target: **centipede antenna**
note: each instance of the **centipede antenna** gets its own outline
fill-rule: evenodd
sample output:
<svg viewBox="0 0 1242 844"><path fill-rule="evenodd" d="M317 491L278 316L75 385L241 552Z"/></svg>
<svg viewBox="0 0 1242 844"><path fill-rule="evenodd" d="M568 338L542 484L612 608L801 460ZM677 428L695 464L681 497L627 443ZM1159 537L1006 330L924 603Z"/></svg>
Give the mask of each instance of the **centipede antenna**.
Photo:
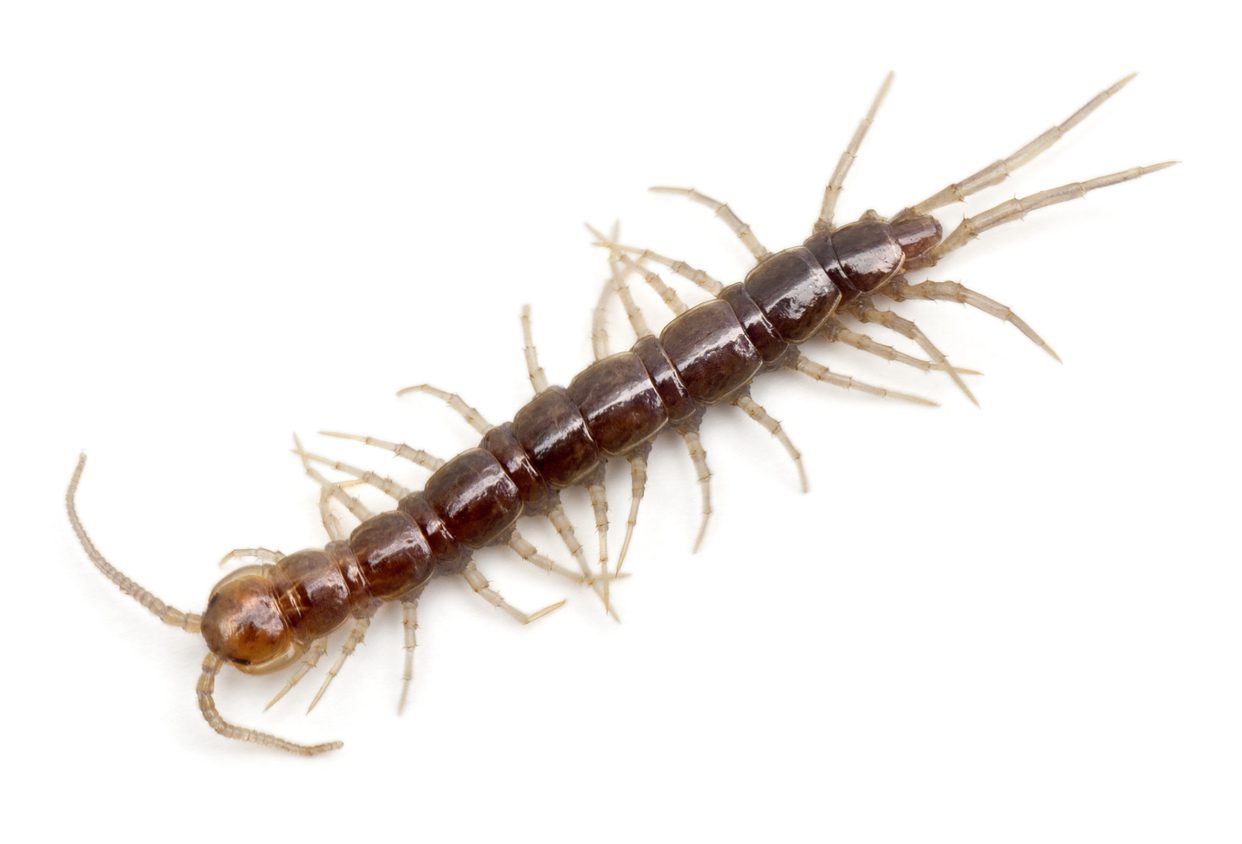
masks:
<svg viewBox="0 0 1242 844"><path fill-rule="evenodd" d="M320 431L319 435L323 436L353 441L390 451L400 458L412 462L421 467L433 472L439 469L446 461L421 449L414 448L404 443L398 443L369 436L329 431Z"/></svg>
<svg viewBox="0 0 1242 844"><path fill-rule="evenodd" d="M218 564L222 568L235 559L257 559L269 564L276 564L286 556L282 552L261 547L241 548L231 550L222 557Z"/></svg>
<svg viewBox="0 0 1242 844"><path fill-rule="evenodd" d="M1032 211L1080 198L1095 190L1133 180L1145 175L1173 166L1178 161L1165 161L1157 164L1132 168L1081 182L1073 182L1023 197L1011 199L971 217L965 218L953 232L925 255L912 261L910 267L933 266L943 256L964 245L985 231L1021 218Z"/></svg>
<svg viewBox="0 0 1242 844"><path fill-rule="evenodd" d="M208 654L204 660L196 689L199 705L204 718L214 731L226 738L253 743L302 756L312 756L343 747L343 742L336 741L312 745L299 744L285 740L271 734L237 726L225 720L220 714L214 700L215 680L225 661L213 654Z"/></svg>
<svg viewBox="0 0 1242 844"><path fill-rule="evenodd" d="M529 305L523 305L521 313L521 321L524 343L524 354L530 382L536 395L548 389L548 383L545 371L539 364L537 350L532 337L531 316L531 310Z"/></svg>
<svg viewBox="0 0 1242 844"><path fill-rule="evenodd" d="M859 350L882 358L889 361L903 364L926 372L938 370L943 372L944 366L928 360L907 354L887 344L881 343L866 334L855 332L844 326L837 318L833 317L828 322L822 332L823 338L828 342L840 342ZM953 367L960 375L982 375L980 371L959 367Z"/></svg>
<svg viewBox="0 0 1242 844"><path fill-rule="evenodd" d="M763 407L747 394L743 393L735 398L733 403L772 435L785 449L794 463L800 479L801 490L804 494L809 491L809 483L800 452L784 430L782 424L768 413Z"/></svg>
<svg viewBox="0 0 1242 844"><path fill-rule="evenodd" d="M402 388L396 393L400 397L413 392L424 393L439 398L460 415L480 434L485 434L493 427L478 410L465 402L458 394L445 391L427 384L421 384Z"/></svg>
<svg viewBox="0 0 1242 844"><path fill-rule="evenodd" d="M639 509L645 493L647 478L647 463L651 445L647 443L627 456L631 471L631 499L625 534L614 572L614 577L619 576L636 526Z"/></svg>
<svg viewBox="0 0 1242 844"><path fill-rule="evenodd" d="M961 201L986 188L1003 182L1014 170L1027 163L1052 146L1074 127L1131 81L1136 74L1132 73L1098 94L1062 123L1049 129L1005 159L997 161L960 182L949 185L921 202L900 213L898 217L924 215L944 206Z"/></svg>
<svg viewBox="0 0 1242 844"><path fill-rule="evenodd" d="M831 230L835 208L846 177L856 159L857 153L892 83L894 75L890 70L876 94L865 116L856 129L847 147L841 155L834 171L825 189L819 218L813 229L812 234Z"/></svg>
<svg viewBox="0 0 1242 844"><path fill-rule="evenodd" d="M801 353L796 353L786 365L819 382L849 390L856 390L883 398L891 398L931 407L936 407L939 403L923 397L877 386L862 382L850 376L832 372L828 367L810 359Z"/></svg>
<svg viewBox="0 0 1242 844"><path fill-rule="evenodd" d="M673 272L691 281L713 297L717 296L724 289L725 285L704 271L696 268L681 260L671 258L645 248L614 243L616 235L610 239L598 240L595 245L631 255L636 263L641 264L645 261L649 260L667 267Z"/></svg>
<svg viewBox="0 0 1242 844"><path fill-rule="evenodd" d="M504 611L520 623L526 625L531 623L549 614L567 603L564 599L549 605L533 613L527 614L508 603L499 593L494 590L473 561L468 561L465 566L462 575L473 591L493 606Z"/></svg>
<svg viewBox="0 0 1242 844"><path fill-rule="evenodd" d="M343 644L340 654L329 670L321 685L306 710L308 714L314 709L325 693L332 682L339 673L347 659L354 653L357 647L363 640L372 620L371 616L355 619L350 631Z"/></svg>
<svg viewBox="0 0 1242 844"><path fill-rule="evenodd" d="M350 475L361 482L374 488L396 500L411 494L410 490L390 478L378 474L374 472L357 467L350 464L314 453L296 450L293 452L306 460L326 465L335 470Z"/></svg>
<svg viewBox="0 0 1242 844"><path fill-rule="evenodd" d="M683 426L679 431L685 443L691 460L697 474L700 487L702 504L702 513L700 527L693 546L693 552L697 553L702 544L712 511L710 481L712 474L708 466L706 455L698 430L698 424L691 426Z"/></svg>
<svg viewBox="0 0 1242 844"><path fill-rule="evenodd" d="M298 436L294 433L293 438L295 444L294 453L299 456L306 474L319 485L330 496L342 504L357 518L361 521L371 518L374 514L356 498L345 491L342 484L330 481L311 465Z"/></svg>
<svg viewBox="0 0 1242 844"><path fill-rule="evenodd" d="M891 311L878 309L868 305L855 302L849 312L864 323L874 322L904 336L913 341L935 362L944 370L968 399L978 407L978 402L961 377L956 369L951 366L945 356L914 322L903 318Z"/></svg>
<svg viewBox="0 0 1242 844"><path fill-rule="evenodd" d="M76 495L86 462L86 455L82 452L66 491L65 502L69 521L84 551L99 571L123 593L129 596L166 624L195 634L200 631L201 615L182 611L170 606L142 587L108 562L89 537L76 510Z"/></svg>
<svg viewBox="0 0 1242 844"><path fill-rule="evenodd" d="M292 673L282 688L267 704L264 708L264 712L270 709L293 689L318 663L327 650L328 646L328 641L326 636L314 641L302 656L297 667Z"/></svg>
<svg viewBox="0 0 1242 844"><path fill-rule="evenodd" d="M650 188L650 192L665 193L683 196L712 208L716 214L752 254L757 261L762 261L772 254L755 236L750 226L743 222L727 204L705 195L693 188L679 187L656 186Z"/></svg>
<svg viewBox="0 0 1242 844"><path fill-rule="evenodd" d="M943 282L927 280L916 284L910 284L903 279L897 279L880 291L885 296L899 302L909 299L922 299L932 301L951 301L970 306L1014 326L1033 343L1059 363L1062 359L1030 326L1009 308L984 295L953 281Z"/></svg>
<svg viewBox="0 0 1242 844"><path fill-rule="evenodd" d="M417 616L417 607L420 594L401 599L404 640L403 648L404 658L401 691L398 704L398 715L402 714L406 704L413 677L413 659L416 646Z"/></svg>

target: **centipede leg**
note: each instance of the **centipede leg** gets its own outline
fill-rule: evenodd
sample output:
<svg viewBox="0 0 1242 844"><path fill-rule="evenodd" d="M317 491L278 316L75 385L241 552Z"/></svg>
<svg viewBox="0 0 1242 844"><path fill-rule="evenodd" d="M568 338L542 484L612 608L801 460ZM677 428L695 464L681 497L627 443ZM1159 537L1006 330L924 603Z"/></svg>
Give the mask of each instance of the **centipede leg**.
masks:
<svg viewBox="0 0 1242 844"><path fill-rule="evenodd" d="M591 335L593 354L596 361L601 360L609 355L609 339L606 326L607 304L616 286L615 278L619 273L619 263L610 257L609 263L610 271L610 276L601 289L592 317L592 330Z"/></svg>
<svg viewBox="0 0 1242 844"><path fill-rule="evenodd" d="M595 518L599 552L598 564L600 573L599 578L603 586L603 598L606 609L611 609L610 590L611 581L609 567L608 538L609 520L605 481L607 461L603 460L600 466L586 483L587 491Z"/></svg>
<svg viewBox="0 0 1242 844"><path fill-rule="evenodd" d="M604 587L593 574L586 560L582 545L558 497L552 501L545 514L571 555L578 564L585 582L590 583L593 590L604 604L607 613L615 620L619 622L620 618L605 596Z"/></svg>
<svg viewBox="0 0 1242 844"><path fill-rule="evenodd" d="M414 448L404 443L398 443L368 436L329 431L321 431L319 435L359 442L366 445L390 451L400 458L404 459L430 471L436 471L445 463L444 459L435 456L421 449Z"/></svg>
<svg viewBox="0 0 1242 844"><path fill-rule="evenodd" d="M671 258L645 248L619 244L614 242L616 238L615 234L603 240L597 237L596 245L630 255L638 265L649 260L667 267L673 272L691 281L712 296L717 296L724 289L725 285L704 271L696 268L681 260ZM593 234L598 234L594 229L588 226Z"/></svg>
<svg viewBox="0 0 1242 844"><path fill-rule="evenodd" d="M734 398L733 403L771 434L785 449L794 463L799 476L802 492L806 493L809 489L809 484L800 452L784 430L782 424L774 418L758 403L748 394L743 393Z"/></svg>
<svg viewBox="0 0 1242 844"><path fill-rule="evenodd" d="M890 345L879 342L867 334L855 332L843 325L838 318L834 317L828 320L821 332L822 337L829 343L838 342L867 353L926 372L937 370L944 371L944 366L935 362L904 353ZM958 367L954 367L960 375L978 375L983 374L975 370Z"/></svg>
<svg viewBox="0 0 1242 844"><path fill-rule="evenodd" d="M707 196L692 188L659 186L650 188L651 192L666 193L684 196L712 208L718 217L722 220L758 261L762 261L772 254L755 236L750 226L743 222L727 204Z"/></svg>
<svg viewBox="0 0 1242 844"><path fill-rule="evenodd" d="M314 453L302 451L294 451L298 456L305 460L322 464L352 476L361 483L368 485L397 500L411 494L410 490L393 480L389 478L359 467Z"/></svg>
<svg viewBox="0 0 1242 844"><path fill-rule="evenodd" d="M521 314L521 321L524 343L524 355L527 367L529 380L536 395L544 391L549 387L545 371L539 364L537 350L533 342L530 309L529 305L524 305Z"/></svg>
<svg viewBox="0 0 1242 844"><path fill-rule="evenodd" d="M819 218L813 229L813 234L831 230L835 207L844 183L845 178L856 159L857 153L891 85L893 75L891 71L885 78L874 98L867 112L841 156L829 181L826 185Z"/></svg>
<svg viewBox="0 0 1242 844"><path fill-rule="evenodd" d="M256 559L271 564L277 563L286 556L281 551L259 547L254 548L242 548L234 549L225 554L218 563L219 567L224 567L234 559Z"/></svg>
<svg viewBox="0 0 1242 844"><path fill-rule="evenodd" d="M676 315L684 313L689 307L673 289L669 287L659 275L641 266L627 254L619 249L616 244L588 225L588 230L595 235L599 243L610 250L610 261L620 261L628 271L639 273L652 289Z"/></svg>
<svg viewBox="0 0 1242 844"><path fill-rule="evenodd" d="M311 756L343 747L343 742L336 741L312 745L294 743L270 734L237 726L225 720L220 714L214 700L215 680L224 663L221 658L210 653L204 660L196 691L201 713L211 728L226 738L258 744L298 755Z"/></svg>
<svg viewBox="0 0 1242 844"><path fill-rule="evenodd" d="M852 377L832 372L829 368L810 359L800 352L791 357L786 365L818 382L828 384L850 390L855 390L884 398L892 398L927 406L938 406L936 402L919 396L872 385L858 380Z"/></svg>
<svg viewBox="0 0 1242 844"><path fill-rule="evenodd" d="M562 606L567 602L563 599L530 614L524 613L505 601L501 595L491 588L490 584L478 569L474 561L468 561L465 566L462 575L474 592L493 606L504 611L520 623L524 625L529 624L549 614Z"/></svg>
<svg viewBox="0 0 1242 844"><path fill-rule="evenodd" d="M446 391L427 384L419 384L400 389L397 393L398 397L417 392L431 395L440 399L462 416L465 421L481 434L486 434L493 427L478 410L465 402L458 394Z"/></svg>
<svg viewBox="0 0 1242 844"><path fill-rule="evenodd" d="M516 554L526 562L549 573L553 573L579 584L587 584L592 582L592 578L559 565L538 551L536 547L515 530L510 533L506 545Z"/></svg>
<svg viewBox="0 0 1242 844"><path fill-rule="evenodd" d="M611 611L607 540L608 526L608 508L604 481L606 461L586 484L588 493L595 516L598 536L600 573L599 580L602 584L602 598L606 610ZM538 355L532 334L529 307L523 307L522 324L524 343L524 354L529 378L536 395L546 390L548 386L546 376L538 361Z"/></svg>
<svg viewBox="0 0 1242 844"><path fill-rule="evenodd" d="M710 481L712 474L708 466L706 454L699 435L697 424L690 426L680 427L679 432L685 443L691 460L697 474L701 492L702 508L701 524L693 546L693 552L697 552L702 544L712 511Z"/></svg>
<svg viewBox="0 0 1242 844"><path fill-rule="evenodd" d="M855 302L848 311L863 323L877 323L917 343L923 351L947 373L957 386L976 407L978 402L964 382L956 369L951 366L945 356L914 322L903 318L891 311L878 309L862 302Z"/></svg>
<svg viewBox="0 0 1242 844"><path fill-rule="evenodd" d="M363 640L372 620L371 616L355 619L352 627L343 644L337 659L329 669L327 675L307 708L306 713L311 712L321 699L332 682L339 673L346 661L355 651L358 646Z"/></svg>
<svg viewBox="0 0 1242 844"><path fill-rule="evenodd" d="M647 464L651 446L648 442L626 456L631 468L631 499L625 534L614 573L614 577L619 576L636 526L639 509L645 493L647 478Z"/></svg>
<svg viewBox="0 0 1242 844"><path fill-rule="evenodd" d="M330 540L334 542L343 541L345 537L339 519L331 509L332 498L328 489L321 489L318 504L318 509L323 527Z"/></svg>
<svg viewBox="0 0 1242 844"><path fill-rule="evenodd" d="M295 434L293 438L295 444L294 453L299 455L305 472L310 478L320 485L322 491L342 504L360 521L364 521L374 515L361 501L345 492L344 488L347 484L335 483L330 481L311 465L299 437ZM321 515L327 512L323 506L323 498L321 498ZM325 528L328 529L328 521L325 515Z"/></svg>
<svg viewBox="0 0 1242 844"><path fill-rule="evenodd" d="M1032 211L1080 198L1095 190L1129 181L1174 165L1177 161L1168 161L1153 165L1136 167L1081 182L1073 182L1023 197L1011 199L973 216L963 219L956 229L925 255L911 261L908 266L912 269L933 266L945 255L963 246L986 231L1009 222L1021 219Z"/></svg>
<svg viewBox="0 0 1242 844"><path fill-rule="evenodd" d="M1003 321L1010 323L1032 342L1060 363L1060 357L1030 326L1009 308L982 294L955 282L924 281L913 285L902 279L898 279L879 291L885 296L899 302L909 299L920 299L932 301L951 301L970 306Z"/></svg>
<svg viewBox="0 0 1242 844"><path fill-rule="evenodd" d="M1135 74L1130 74L1097 95L1063 122L1049 129L1008 157L991 164L960 182L949 185L926 199L912 206L897 216L923 215L941 207L960 201L986 188L1001 183L1016 169L1032 160L1046 150L1133 79Z"/></svg>
<svg viewBox="0 0 1242 844"><path fill-rule="evenodd" d="M417 604L422 591L418 595L401 599L403 629L404 633L404 658L401 691L398 704L398 714L402 713L406 704L413 677L413 659L416 646L417 616Z"/></svg>
<svg viewBox="0 0 1242 844"><path fill-rule="evenodd" d="M264 711L268 710L278 702L302 680L318 663L327 650L328 646L327 636L314 641L302 657L297 667L292 673L282 688L265 706Z"/></svg>

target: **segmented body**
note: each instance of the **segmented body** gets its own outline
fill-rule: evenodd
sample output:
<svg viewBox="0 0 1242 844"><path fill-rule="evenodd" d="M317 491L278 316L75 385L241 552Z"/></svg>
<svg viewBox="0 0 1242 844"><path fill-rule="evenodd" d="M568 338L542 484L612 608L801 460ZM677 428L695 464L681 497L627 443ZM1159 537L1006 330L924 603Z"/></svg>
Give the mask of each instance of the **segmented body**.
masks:
<svg viewBox="0 0 1242 844"><path fill-rule="evenodd" d="M111 567L91 544L75 513L73 499L82 466L75 475L68 495L71 519L93 560L115 583L168 623L202 633L210 651L197 689L203 714L224 735L307 754L335 748L337 743L302 747L222 720L212 698L216 673L226 664L258 674L303 661L277 700L323 656L327 636L351 621L354 627L320 694L361 639L379 604L400 599L405 609L408 684L416 599L434 575L463 575L477 593L526 623L560 605L529 615L516 611L494 592L470 559L475 550L505 543L528 561L575 577L599 593L611 612L606 544L607 510L601 479L605 462L618 456L631 462L635 494L628 525L631 530L646 478L646 454L652 440L671 427L683 433L704 482L704 516L709 512L705 464L695 432L706 407L733 402L782 439L781 426L747 396L748 387L762 372L788 366L821 381L895 395L836 374L800 355L798 345L818 335L924 368L943 370L968 394L960 374L915 325L875 305L871 297L945 299L966 302L1013 323L1051 354L1051 349L1008 309L957 284L906 282L903 269L930 266L980 233L1036 209L1167 166L1139 168L1013 200L965 220L947 239L930 211L1001 181L1015 167L1034 157L1126 83L1125 79L1013 155L886 220L869 211L860 221L838 227L831 221L837 193L886 89L887 81L836 168L812 234L802 245L771 254L729 207L690 189L667 189L712 206L758 261L742 282L726 286L682 262L616 243L596 232L599 244L609 249L614 272L606 293L620 295L639 340L627 351L606 356L597 309L596 360L564 387L548 387L527 330L527 363L536 395L506 423L493 427L457 396L423 387L454 405L483 434L479 444L444 462L406 445L353 436L435 470L421 491L408 491L386 478L297 449L309 474L321 485L325 526L333 538L325 547L285 556L252 548L245 551L268 562L231 573L215 587L202 616L172 610ZM560 505L559 492L577 485L589 486L600 533L600 572L590 573ZM549 517L581 565L581 576L561 570L522 539L513 526L529 514ZM658 336L651 333L624 284L627 272L640 272L676 314ZM311 462L327 463L395 498L395 509L373 514L344 488L312 469ZM914 358L847 329L839 319L843 314L902 333L925 349L928 359ZM710 291L715 298L691 308L643 265L661 263ZM332 499L348 508L361 522L346 538L328 510Z"/></svg>

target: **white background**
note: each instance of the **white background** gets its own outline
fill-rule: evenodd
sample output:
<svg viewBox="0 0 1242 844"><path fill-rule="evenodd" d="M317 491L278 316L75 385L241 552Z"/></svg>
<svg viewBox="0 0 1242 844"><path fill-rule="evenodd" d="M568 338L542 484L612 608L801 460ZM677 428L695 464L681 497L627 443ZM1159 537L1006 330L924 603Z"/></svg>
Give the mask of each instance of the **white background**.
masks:
<svg viewBox="0 0 1242 844"><path fill-rule="evenodd" d="M7 3L0 15L0 271L2 310L6 667L3 693L7 823L27 837L112 830L133 840L447 840L1236 841L1242 833L1242 618L1238 561L1236 28L1205 5L1041 4L1009 10L991 3L536 4L89 3ZM660 441L615 626L591 597L495 551L480 562L508 598L530 609L568 593L568 608L523 630L455 582L437 582L423 598L413 706L399 719L400 627L388 610L313 716L301 716L316 681L260 715L279 678L222 678L220 704L228 718L302 740L345 739L344 751L310 761L221 740L201 723L193 697L202 641L160 626L94 572L66 525L60 497L80 448L91 454L79 505L103 552L158 595L185 609L201 609L226 549L257 544L290 550L322 543L313 490L287 449L294 430L324 450L422 484L421 470L314 437L322 427L362 431L450 453L474 440L466 426L431 399L394 399L395 388L422 380L455 388L498 422L528 398L517 315L530 302L544 366L562 384L589 360L588 321L605 269L580 223L623 220L625 237L738 280L749 257L704 207L644 192L649 184L691 184L729 201L772 249L799 243L815 216L823 184L887 69L897 81L847 183L840 213L893 212L1018 147L1130 70L1141 76L1050 153L969 204L970 211L1053 185L1176 157L1183 165L989 233L936 271L1013 304L1065 358L1058 366L1011 328L953 304L904 306L960 364L982 369L976 410L947 381L833 347L809 350L837 369L940 399L937 411L855 396L782 373L755 388L805 453L813 489L802 497L781 448L732 408L713 411L705 428L717 512L701 554L689 554L700 507L692 470L675 438ZM610 476L614 517L623 518L629 482L621 463ZM525 528L546 553L569 562L547 529ZM591 534L583 494L569 496L584 540ZM631 341L614 306L612 336Z"/></svg>

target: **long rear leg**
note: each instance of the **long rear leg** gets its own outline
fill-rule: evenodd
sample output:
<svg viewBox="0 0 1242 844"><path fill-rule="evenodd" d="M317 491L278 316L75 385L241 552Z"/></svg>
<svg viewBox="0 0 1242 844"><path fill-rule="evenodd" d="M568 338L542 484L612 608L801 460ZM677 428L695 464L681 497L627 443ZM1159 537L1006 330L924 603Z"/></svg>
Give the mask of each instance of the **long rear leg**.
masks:
<svg viewBox="0 0 1242 844"><path fill-rule="evenodd" d="M1007 158L997 161L963 180L945 187L930 197L901 212L898 217L913 215L925 215L936 209L960 201L986 188L1000 183L1019 167L1032 160L1059 140L1070 130L1126 85L1136 74L1130 74L1097 95L1063 122L1043 133Z"/></svg>
<svg viewBox="0 0 1242 844"><path fill-rule="evenodd" d="M933 266L945 255L964 245L985 231L1015 220L1022 219L1029 212L1085 196L1091 191L1129 181L1174 165L1177 161L1166 161L1155 165L1136 167L1086 181L1070 183L1023 197L1011 199L978 214L964 219L954 231L926 254L910 262L909 267L914 268Z"/></svg>
<svg viewBox="0 0 1242 844"><path fill-rule="evenodd" d="M835 207L845 179L855 160L858 151L892 83L894 73L890 72L885 78L870 107L841 156L825 190L819 218L812 230L812 235L831 230Z"/></svg>

